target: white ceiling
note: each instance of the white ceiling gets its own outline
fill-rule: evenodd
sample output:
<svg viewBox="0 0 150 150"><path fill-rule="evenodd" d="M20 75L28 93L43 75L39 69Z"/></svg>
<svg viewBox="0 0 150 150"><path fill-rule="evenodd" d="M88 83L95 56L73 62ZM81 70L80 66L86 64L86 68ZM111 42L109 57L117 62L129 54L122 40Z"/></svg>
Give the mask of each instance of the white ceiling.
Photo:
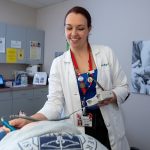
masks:
<svg viewBox="0 0 150 150"><path fill-rule="evenodd" d="M9 0L9 1L21 4L34 8L39 8L51 5L61 2L65 1L67 0Z"/></svg>

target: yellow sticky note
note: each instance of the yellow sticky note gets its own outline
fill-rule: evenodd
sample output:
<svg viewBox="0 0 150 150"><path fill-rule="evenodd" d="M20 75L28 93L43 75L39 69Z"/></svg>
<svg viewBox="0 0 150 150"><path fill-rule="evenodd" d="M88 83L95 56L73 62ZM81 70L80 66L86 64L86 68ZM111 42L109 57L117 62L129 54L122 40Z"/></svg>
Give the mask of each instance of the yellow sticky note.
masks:
<svg viewBox="0 0 150 150"><path fill-rule="evenodd" d="M16 48L7 48L6 51L6 62L9 63L16 63L17 61L17 52Z"/></svg>

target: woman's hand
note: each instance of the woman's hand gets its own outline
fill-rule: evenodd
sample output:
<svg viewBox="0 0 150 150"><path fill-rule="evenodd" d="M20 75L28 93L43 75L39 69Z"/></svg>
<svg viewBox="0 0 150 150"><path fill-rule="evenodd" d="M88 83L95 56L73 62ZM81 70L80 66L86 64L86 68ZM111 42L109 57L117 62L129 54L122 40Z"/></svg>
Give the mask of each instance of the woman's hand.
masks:
<svg viewBox="0 0 150 150"><path fill-rule="evenodd" d="M22 128L24 126L29 123L30 123L30 121L23 119L19 119L21 118L17 119L14 119L9 121L9 124L14 127L18 129ZM5 131L6 133L10 132L10 129L4 126L0 128L1 129Z"/></svg>
<svg viewBox="0 0 150 150"><path fill-rule="evenodd" d="M19 119L14 119L9 121L9 124L13 126L18 129L22 128L24 126L29 123L31 122L25 119L17 118Z"/></svg>

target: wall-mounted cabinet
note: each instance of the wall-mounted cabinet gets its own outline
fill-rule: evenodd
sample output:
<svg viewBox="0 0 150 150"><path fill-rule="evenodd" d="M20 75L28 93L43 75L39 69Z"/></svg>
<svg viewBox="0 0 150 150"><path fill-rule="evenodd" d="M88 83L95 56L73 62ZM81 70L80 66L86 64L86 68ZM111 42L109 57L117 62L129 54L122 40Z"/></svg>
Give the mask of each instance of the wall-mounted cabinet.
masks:
<svg viewBox="0 0 150 150"><path fill-rule="evenodd" d="M0 44L2 44L3 41L2 41L2 38L5 38L6 35L6 24L3 23L0 23ZM0 63L5 63L5 54L2 49L0 49ZM4 46L6 46L4 45ZM2 48L2 47L1 48Z"/></svg>
<svg viewBox="0 0 150 150"><path fill-rule="evenodd" d="M8 63L27 64L43 64L44 58L44 39L45 35L44 31L33 28L25 27L14 25L0 23L0 39L3 38L5 38L5 52L2 53L0 50L0 63Z"/></svg>
<svg viewBox="0 0 150 150"><path fill-rule="evenodd" d="M26 40L26 28L18 26L10 25L6 25L6 51L7 53L7 49L10 48L11 48L15 50L14 53L16 53L16 63L26 63L27 61L27 57L26 59L27 55ZM11 59L10 57L9 59Z"/></svg>
<svg viewBox="0 0 150 150"><path fill-rule="evenodd" d="M27 63L30 64L43 64L44 58L44 43L45 35L44 31L38 30L32 28L28 28L26 34L27 32Z"/></svg>

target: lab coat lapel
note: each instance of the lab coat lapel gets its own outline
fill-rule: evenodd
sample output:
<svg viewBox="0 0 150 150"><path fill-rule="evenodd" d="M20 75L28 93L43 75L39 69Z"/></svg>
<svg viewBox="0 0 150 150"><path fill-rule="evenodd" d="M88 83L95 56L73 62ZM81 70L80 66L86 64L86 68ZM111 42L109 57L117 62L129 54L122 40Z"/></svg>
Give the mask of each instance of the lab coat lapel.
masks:
<svg viewBox="0 0 150 150"><path fill-rule="evenodd" d="M101 64L100 66L101 62L100 55L100 50L95 46L91 46L92 54L96 65L97 71L98 69L97 76L97 80L100 84L102 82L100 76Z"/></svg>
<svg viewBox="0 0 150 150"><path fill-rule="evenodd" d="M68 81L65 82L68 83L69 87L68 91L69 90L71 94L70 93L71 100L69 101L72 101L73 111L78 110L80 107L81 109L81 104L80 99L78 87L77 83L76 76L74 69L74 68L71 57L70 53L70 49L66 54L65 60L64 60L67 66L68 74Z"/></svg>

